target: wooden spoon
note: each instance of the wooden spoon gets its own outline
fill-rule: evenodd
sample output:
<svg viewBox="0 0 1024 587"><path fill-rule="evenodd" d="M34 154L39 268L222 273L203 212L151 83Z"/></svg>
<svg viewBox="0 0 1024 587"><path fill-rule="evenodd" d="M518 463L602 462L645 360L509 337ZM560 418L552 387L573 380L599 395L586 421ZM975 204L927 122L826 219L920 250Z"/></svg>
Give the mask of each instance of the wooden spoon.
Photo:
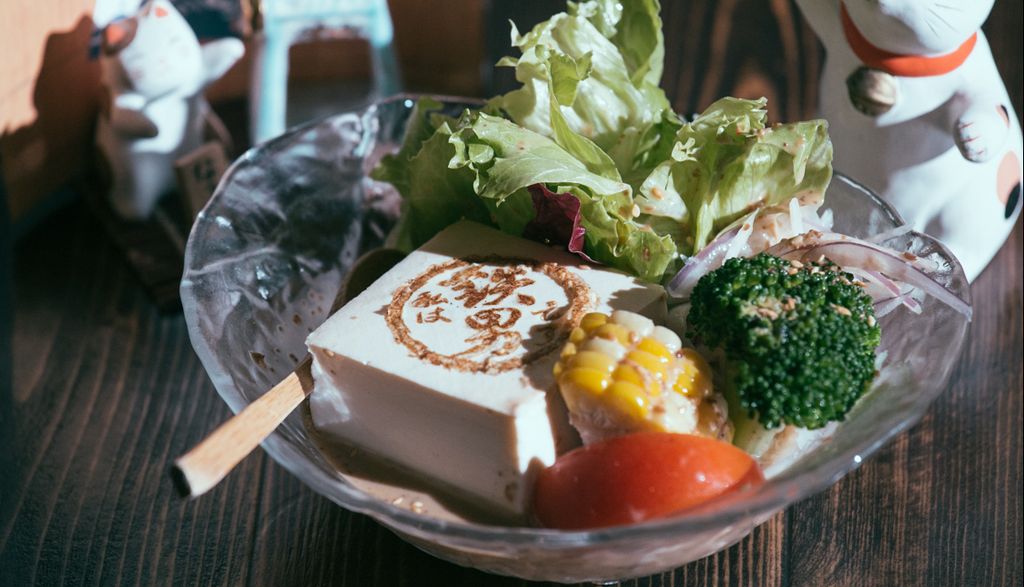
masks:
<svg viewBox="0 0 1024 587"><path fill-rule="evenodd" d="M311 357L307 355L291 374L237 414L222 424L194 448L174 461L170 474L177 489L182 496L195 498L202 495L218 483L284 421L305 399L312 392ZM342 286L331 308L331 314L357 295L402 259L405 254L393 249L376 249L357 260Z"/></svg>

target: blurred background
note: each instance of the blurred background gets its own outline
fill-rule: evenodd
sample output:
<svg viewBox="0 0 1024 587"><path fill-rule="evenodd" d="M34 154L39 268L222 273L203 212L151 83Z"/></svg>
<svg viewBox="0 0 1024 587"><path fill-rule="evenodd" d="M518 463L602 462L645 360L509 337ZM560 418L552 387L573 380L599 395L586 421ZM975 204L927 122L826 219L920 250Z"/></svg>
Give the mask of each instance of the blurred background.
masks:
<svg viewBox="0 0 1024 587"><path fill-rule="evenodd" d="M130 9L132 1L106 0L50 0L42 4L25 0L5 0L0 8L0 167L13 234L22 235L48 212L74 196L74 183L91 170L94 126L101 104L100 61L96 58L97 26ZM791 0L663 1L666 44L666 71L663 84L677 111L691 114L725 93L745 97L767 96L774 121L813 116L822 54L817 41ZM509 19L523 30L564 7L563 0L391 0L387 3L393 23L393 47L400 86L404 91L485 97L510 88L511 70L493 68L496 59L509 53ZM365 101L373 88L370 42L352 33L313 29L289 47L287 124L333 113ZM205 94L234 137L233 156L250 143L249 112L256 40L264 24L259 0L174 0L201 41L232 35L244 41L247 52L224 76L209 86ZM986 28L1009 24L1018 31L1013 35L989 34L996 55L1013 54L1011 44L1019 45L1019 1L998 1ZM1020 97L1020 68L1001 63L1002 74L1012 96ZM319 1L311 5L346 4Z"/></svg>

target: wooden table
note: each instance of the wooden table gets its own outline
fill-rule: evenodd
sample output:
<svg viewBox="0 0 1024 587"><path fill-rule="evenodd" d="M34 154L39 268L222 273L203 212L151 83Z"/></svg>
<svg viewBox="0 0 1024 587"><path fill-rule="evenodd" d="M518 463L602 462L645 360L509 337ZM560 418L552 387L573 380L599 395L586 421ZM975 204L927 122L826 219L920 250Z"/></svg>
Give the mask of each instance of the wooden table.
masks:
<svg viewBox="0 0 1024 587"><path fill-rule="evenodd" d="M454 566L419 552L364 516L350 514L312 492L262 453L255 454L209 495L191 503L177 500L166 473L171 459L196 443L229 414L193 353L181 314L162 315L154 309L98 224L80 203L54 214L15 246L13 354L7 345L5 292L0 291L0 586L79 584L425 585L510 585L523 583ZM782 585L1020 585L1022 578L1022 229L1019 221L1008 243L973 287L975 315L969 341L946 390L918 426L896 438L856 471L831 488L780 513L733 548L672 572L626 585L753 584ZM665 10L669 57L665 85L680 112L695 111L719 94L768 95L776 118L791 119L812 114L821 51L793 7L785 1L676 2ZM988 29L1020 116L1021 108L1021 2L999 0ZM7 385L4 365L13 356L13 385Z"/></svg>

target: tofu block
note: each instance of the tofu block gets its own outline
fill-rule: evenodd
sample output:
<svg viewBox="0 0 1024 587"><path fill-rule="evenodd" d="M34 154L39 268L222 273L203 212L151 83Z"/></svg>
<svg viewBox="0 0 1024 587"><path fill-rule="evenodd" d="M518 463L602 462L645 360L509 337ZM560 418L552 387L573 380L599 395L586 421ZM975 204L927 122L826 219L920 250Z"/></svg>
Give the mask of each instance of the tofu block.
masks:
<svg viewBox="0 0 1024 587"><path fill-rule="evenodd" d="M587 312L624 309L664 321L666 295L660 286L643 283L623 273L589 265L567 251L512 236L467 220L450 226L406 258L332 316L306 340L313 358L314 390L309 400L313 424L323 437L351 444L410 470L504 517L522 517L527 510L534 474L555 461L564 416L551 370L572 328Z"/></svg>

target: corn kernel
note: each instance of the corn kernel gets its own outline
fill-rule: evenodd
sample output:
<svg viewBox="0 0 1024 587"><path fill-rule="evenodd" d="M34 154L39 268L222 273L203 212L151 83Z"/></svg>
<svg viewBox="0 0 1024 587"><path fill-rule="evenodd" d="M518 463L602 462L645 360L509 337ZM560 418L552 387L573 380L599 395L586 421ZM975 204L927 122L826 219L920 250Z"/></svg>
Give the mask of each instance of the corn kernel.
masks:
<svg viewBox="0 0 1024 587"><path fill-rule="evenodd" d="M608 318L605 314L595 312L586 314L581 320L580 326L587 334L608 322Z"/></svg>
<svg viewBox="0 0 1024 587"><path fill-rule="evenodd" d="M593 334L596 337L617 341L624 346L631 345L630 334L632 333L626 328L620 325L612 323L608 323L600 326Z"/></svg>
<svg viewBox="0 0 1024 587"><path fill-rule="evenodd" d="M674 352L680 349L681 345L681 342L678 336L670 330L662 326L656 326L653 330L649 337L658 341L668 348L669 352Z"/></svg>
<svg viewBox="0 0 1024 587"><path fill-rule="evenodd" d="M649 412L649 400L641 387L625 381L615 381L607 389L607 403L617 411L634 420L643 420Z"/></svg>
<svg viewBox="0 0 1024 587"><path fill-rule="evenodd" d="M654 377L660 380L664 380L666 372L666 363L656 356L650 353L640 350L633 350L626 355L626 359L646 370Z"/></svg>
<svg viewBox="0 0 1024 587"><path fill-rule="evenodd" d="M618 361L626 354L626 348L617 342L601 338L591 338L583 342L582 349L599 352L608 356L613 360Z"/></svg>
<svg viewBox="0 0 1024 587"><path fill-rule="evenodd" d="M698 371L705 377L710 377L711 369L705 359L699 353L692 349L688 348L679 351L680 356L686 360L694 364Z"/></svg>
<svg viewBox="0 0 1024 587"><path fill-rule="evenodd" d="M653 321L641 315L631 312L616 310L611 314L611 322L619 324L641 337L647 336L654 328Z"/></svg>
<svg viewBox="0 0 1024 587"><path fill-rule="evenodd" d="M658 341L652 338L645 338L637 345L637 349L651 354L657 357L663 362L669 362L674 356L672 352L664 345Z"/></svg>
<svg viewBox="0 0 1024 587"><path fill-rule="evenodd" d="M691 373L687 373L688 369L683 367L677 377L672 386L673 391L685 397L692 398L700 397L699 391L694 384L694 379Z"/></svg>
<svg viewBox="0 0 1024 587"><path fill-rule="evenodd" d="M696 398L702 398L708 396L711 391L710 379L705 372L702 371L697 361L690 360L690 358L685 355L679 359L680 369L676 380L673 386L673 391L687 397Z"/></svg>
<svg viewBox="0 0 1024 587"><path fill-rule="evenodd" d="M601 394L608 386L610 382L610 374L606 372L587 368L573 368L564 372L559 381L560 385L571 385L582 391L594 394Z"/></svg>
<svg viewBox="0 0 1024 587"><path fill-rule="evenodd" d="M584 350L574 355L569 364L573 368L584 368L593 369L610 373L615 369L615 360L602 353L594 351Z"/></svg>
<svg viewBox="0 0 1024 587"><path fill-rule="evenodd" d="M634 366L622 364L617 366L612 375L614 380L628 382L642 387L645 383L644 379Z"/></svg>
<svg viewBox="0 0 1024 587"><path fill-rule="evenodd" d="M575 327L571 332L569 337L569 341L575 344L578 344L584 341L586 337L586 333L581 327Z"/></svg>
<svg viewBox="0 0 1024 587"><path fill-rule="evenodd" d="M711 369L703 357L698 353L692 349L684 349L680 351L681 359L680 363L683 367L682 371L686 373L690 390L691 397L706 397L710 395L712 391Z"/></svg>
<svg viewBox="0 0 1024 587"><path fill-rule="evenodd" d="M661 394L661 386L659 381L654 377L647 376L639 371L637 366L628 364L619 364L612 374L613 380L631 383L645 389L648 395L655 398Z"/></svg>
<svg viewBox="0 0 1024 587"><path fill-rule="evenodd" d="M574 355L577 351L576 345L572 342L568 342L563 348L560 355L563 360Z"/></svg>
<svg viewBox="0 0 1024 587"><path fill-rule="evenodd" d="M561 374L564 370L563 364L559 360L554 366L552 370L554 377L557 379Z"/></svg>

